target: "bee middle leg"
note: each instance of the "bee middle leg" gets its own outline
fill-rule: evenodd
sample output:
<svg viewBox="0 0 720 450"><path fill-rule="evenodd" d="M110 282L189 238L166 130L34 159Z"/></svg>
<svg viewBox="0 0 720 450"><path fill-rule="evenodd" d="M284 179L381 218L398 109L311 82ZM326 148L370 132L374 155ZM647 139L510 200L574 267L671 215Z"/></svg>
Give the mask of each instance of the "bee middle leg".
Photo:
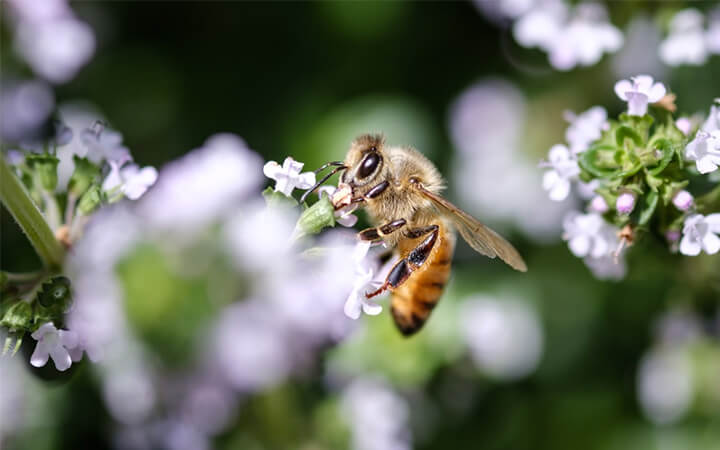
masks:
<svg viewBox="0 0 720 450"><path fill-rule="evenodd" d="M413 272L422 266L429 256L437 240L439 229L438 225L432 225L427 227L408 230L406 233L410 238L416 238L429 235L409 253L408 256L396 263L388 275L384 283L378 290L366 294L367 299L373 297L381 293L390 288L396 288L408 279Z"/></svg>
<svg viewBox="0 0 720 450"><path fill-rule="evenodd" d="M401 219L394 220L382 226L369 228L363 230L358 233L358 237L360 240L376 242L382 240L383 237L392 233L400 229L405 226L406 220L401 218Z"/></svg>

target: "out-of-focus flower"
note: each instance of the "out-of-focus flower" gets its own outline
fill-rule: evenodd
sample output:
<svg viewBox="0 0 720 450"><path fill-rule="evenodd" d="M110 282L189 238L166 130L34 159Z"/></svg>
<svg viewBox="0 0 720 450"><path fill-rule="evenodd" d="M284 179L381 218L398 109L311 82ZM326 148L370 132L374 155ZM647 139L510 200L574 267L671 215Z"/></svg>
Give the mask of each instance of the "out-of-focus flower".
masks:
<svg viewBox="0 0 720 450"><path fill-rule="evenodd" d="M583 261L597 279L604 280L620 280L624 278L627 272L627 265L623 255L619 255L615 256L612 252L609 252L600 257L586 256Z"/></svg>
<svg viewBox="0 0 720 450"><path fill-rule="evenodd" d="M709 52L716 54L720 54L720 8L716 8L709 16L709 20L708 29L706 35L706 45Z"/></svg>
<svg viewBox="0 0 720 450"><path fill-rule="evenodd" d="M644 73L652 75L658 79L665 78L666 67L661 61L657 52L647 50L658 48L662 39L661 32L654 19L638 11L631 19L624 31L625 39L623 46L612 58L612 68L616 79L627 78L639 73Z"/></svg>
<svg viewBox="0 0 720 450"><path fill-rule="evenodd" d="M407 402L390 388L387 384L377 379L365 377L354 381L342 392L342 410L352 432L352 449L357 450L409 450L411 446L411 436L409 426L409 408Z"/></svg>
<svg viewBox="0 0 720 450"><path fill-rule="evenodd" d="M352 213L357 209L358 205L357 203L345 206L334 212L336 222L346 227L353 227L357 222L358 218ZM337 189L335 186L323 186L318 189L318 196L321 197L325 195L330 199Z"/></svg>
<svg viewBox="0 0 720 450"><path fill-rule="evenodd" d="M563 222L564 232L563 239L568 241L569 247L573 254L578 257L584 257L589 256L593 258L600 258L608 254L612 243L610 236L615 234L611 226L607 224L599 214L595 213L584 214L573 212L568 214Z"/></svg>
<svg viewBox="0 0 720 450"><path fill-rule="evenodd" d="M651 351L642 358L637 376L637 393L639 402L646 416L653 422L660 425L670 424L678 421L686 414L692 401L693 391L693 372L689 357L684 350L671 347L661 347Z"/></svg>
<svg viewBox="0 0 720 450"><path fill-rule="evenodd" d="M590 144L594 141L599 139L603 130L607 129L608 126L606 109L600 106L595 106L578 115L567 113L566 118L570 123L565 135L566 139L570 146L570 149L573 154L577 154L588 149Z"/></svg>
<svg viewBox="0 0 720 450"><path fill-rule="evenodd" d="M708 116L706 120L702 126L702 130L708 133L720 130L720 99L715 99L716 104L712 105Z"/></svg>
<svg viewBox="0 0 720 450"><path fill-rule="evenodd" d="M595 195L597 196L593 197L589 205L590 211L598 213L603 214L609 210L609 206L603 197L599 195Z"/></svg>
<svg viewBox="0 0 720 450"><path fill-rule="evenodd" d="M607 12L603 5L595 4L580 4L571 11L563 1L543 2L516 21L513 30L516 41L526 47L539 47L548 53L551 65L559 70L569 70L577 66L588 66L596 64L602 57L603 53L611 53L616 51L622 46L623 40L622 33L607 21Z"/></svg>
<svg viewBox="0 0 720 450"><path fill-rule="evenodd" d="M265 176L276 181L274 188L275 192L280 192L289 197L295 188L304 189L308 189L315 184L316 178L314 172L307 172L301 173L304 163L299 162L288 156L284 161L282 166L274 161L267 162L263 168L263 172Z"/></svg>
<svg viewBox="0 0 720 450"><path fill-rule="evenodd" d="M689 192L685 190L681 190L674 195L672 199L672 203L676 206L675 207L682 211L688 211L693 204L694 198Z"/></svg>
<svg viewBox="0 0 720 450"><path fill-rule="evenodd" d="M535 0L505 0L499 1L473 0L473 4L484 14L490 18L497 21L504 21L508 19L515 19L525 13L538 2Z"/></svg>
<svg viewBox="0 0 720 450"><path fill-rule="evenodd" d="M685 157L690 160L696 162L696 167L700 173L705 174L716 171L720 165L720 130L713 131L709 133L700 129L692 141L685 147Z"/></svg>
<svg viewBox="0 0 720 450"><path fill-rule="evenodd" d="M243 140L232 134L216 134L208 139L202 147L168 164L161 169L159 178L153 189L144 196L140 205L140 212L159 228L180 229L193 229L202 224L211 222L220 216L232 211L239 201L244 200L250 192L259 187L261 180L261 161L259 156L247 147Z"/></svg>
<svg viewBox="0 0 720 450"><path fill-rule="evenodd" d="M81 140L87 149L87 158L91 161L97 164L104 160L116 162L120 166L132 160L129 149L123 145L122 138L122 134L116 131L105 127L97 121L92 127L85 129L81 133Z"/></svg>
<svg viewBox="0 0 720 450"><path fill-rule="evenodd" d="M378 315L382 310L382 306L370 299L366 298L366 294L373 291L381 286L382 281L375 279L374 271L369 267L363 271L359 272L356 279L351 292L346 301L344 311L347 316L355 320L359 318L362 312L369 315Z"/></svg>
<svg viewBox="0 0 720 450"><path fill-rule="evenodd" d="M720 251L720 220L720 213L716 213L705 216L701 214L695 214L686 218L683 227L683 235L679 248L681 253L686 255L693 256L699 255L703 251L711 255Z"/></svg>
<svg viewBox="0 0 720 450"><path fill-rule="evenodd" d="M704 18L701 12L693 8L690 8L679 11L673 18L670 24L670 32L668 36L661 44L659 48L659 55L663 62L671 66L676 66L684 64L693 65L701 65L705 63L709 55L703 25Z"/></svg>
<svg viewBox="0 0 720 450"><path fill-rule="evenodd" d="M635 194L628 192L624 192L619 195L616 201L616 209L619 214L630 214L633 210L635 206L636 198Z"/></svg>
<svg viewBox="0 0 720 450"><path fill-rule="evenodd" d="M661 82L653 82L653 78L648 75L639 75L627 80L622 80L617 82L614 89L617 95L623 100L628 102L628 114L636 116L644 116L647 112L648 103L654 103L660 100L666 93L666 88Z"/></svg>
<svg viewBox="0 0 720 450"><path fill-rule="evenodd" d="M46 122L54 106L55 101L53 93L49 86L41 81L10 82L4 81L0 90L0 115L2 119L0 123L0 136L7 141L18 142L32 140L38 137L40 127Z"/></svg>
<svg viewBox="0 0 720 450"><path fill-rule="evenodd" d="M104 191L112 191L116 189L130 199L135 200L139 199L156 180L158 175L157 171L154 167L148 166L141 169L137 164L127 164L121 168L119 164L114 161L109 161L111 169L109 173L103 182L102 187Z"/></svg>
<svg viewBox="0 0 720 450"><path fill-rule="evenodd" d="M544 173L542 184L544 190L549 191L550 198L555 201L562 201L569 195L571 180L573 180L579 175L580 171L577 161L572 155L567 147L558 143L552 147L549 152L547 165L553 169Z"/></svg>
<svg viewBox="0 0 720 450"><path fill-rule="evenodd" d="M682 118L677 119L675 123L676 127L687 137L690 133L692 129L692 122L689 118L685 117L680 117Z"/></svg>
<svg viewBox="0 0 720 450"><path fill-rule="evenodd" d="M538 367L543 351L543 333L541 324L537 314L526 302L511 298L498 299L489 297L477 296L468 300L464 306L461 326L473 360L478 367L491 376L501 379L517 379L529 375Z"/></svg>
<svg viewBox="0 0 720 450"><path fill-rule="evenodd" d="M58 330L50 321L39 327L31 336L38 342L30 360L31 364L36 367L43 367L51 356L53 360L56 368L60 371L65 371L73 364L68 350L76 347L78 343L77 335L74 332L66 330Z"/></svg>
<svg viewBox="0 0 720 450"><path fill-rule="evenodd" d="M89 61L95 51L95 38L92 30L87 24L72 17L63 17L58 19L39 22L21 22L18 27L17 42L17 50L32 67L35 72L44 78L54 83L65 83L74 77L81 67Z"/></svg>

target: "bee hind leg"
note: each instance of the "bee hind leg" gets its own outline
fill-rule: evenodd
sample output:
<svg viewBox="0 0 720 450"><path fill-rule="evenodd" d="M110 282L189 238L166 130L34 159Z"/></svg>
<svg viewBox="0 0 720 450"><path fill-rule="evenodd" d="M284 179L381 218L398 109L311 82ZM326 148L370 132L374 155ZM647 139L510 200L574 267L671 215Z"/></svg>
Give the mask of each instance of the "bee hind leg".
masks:
<svg viewBox="0 0 720 450"><path fill-rule="evenodd" d="M371 298L378 295L388 289L397 287L406 281L414 271L421 267L423 263L427 260L437 240L439 229L438 225L431 225L431 226L409 230L407 233L409 237L420 237L427 234L430 234L408 254L408 256L399 261L391 270L382 286L377 290L366 294L366 298Z"/></svg>

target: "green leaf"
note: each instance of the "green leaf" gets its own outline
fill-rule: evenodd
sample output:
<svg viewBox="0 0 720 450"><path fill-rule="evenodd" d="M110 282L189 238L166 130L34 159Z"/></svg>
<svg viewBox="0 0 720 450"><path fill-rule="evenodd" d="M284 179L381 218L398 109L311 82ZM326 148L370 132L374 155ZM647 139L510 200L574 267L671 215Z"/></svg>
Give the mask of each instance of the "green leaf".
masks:
<svg viewBox="0 0 720 450"><path fill-rule="evenodd" d="M643 142L641 137L633 128L623 125L617 129L615 135L617 147L625 148L626 139L631 139L636 147L642 146Z"/></svg>
<svg viewBox="0 0 720 450"><path fill-rule="evenodd" d="M669 139L661 138L651 143L651 148L656 149L662 152L658 165L653 167L648 170L651 175L659 175L668 165L672 160L675 153L675 147Z"/></svg>
<svg viewBox="0 0 720 450"><path fill-rule="evenodd" d="M652 217L658 203L659 197L658 193L652 190L649 194L643 197L640 207L640 213L638 221L638 225L644 225L648 223Z"/></svg>
<svg viewBox="0 0 720 450"><path fill-rule="evenodd" d="M586 151L579 154L578 163L582 169L599 178L608 178L612 177L617 173L618 169L614 162L618 148L606 145L599 145L592 147Z"/></svg>

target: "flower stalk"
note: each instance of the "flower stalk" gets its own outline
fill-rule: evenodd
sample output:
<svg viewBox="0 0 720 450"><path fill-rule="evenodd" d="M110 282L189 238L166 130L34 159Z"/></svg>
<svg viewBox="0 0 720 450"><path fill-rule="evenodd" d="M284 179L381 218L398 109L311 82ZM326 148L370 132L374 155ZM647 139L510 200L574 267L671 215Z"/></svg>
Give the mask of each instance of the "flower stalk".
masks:
<svg viewBox="0 0 720 450"><path fill-rule="evenodd" d="M45 266L52 269L60 267L64 257L64 249L56 239L54 234L42 214L32 200L29 194L10 168L4 158L0 158L0 200L10 213L28 238Z"/></svg>

